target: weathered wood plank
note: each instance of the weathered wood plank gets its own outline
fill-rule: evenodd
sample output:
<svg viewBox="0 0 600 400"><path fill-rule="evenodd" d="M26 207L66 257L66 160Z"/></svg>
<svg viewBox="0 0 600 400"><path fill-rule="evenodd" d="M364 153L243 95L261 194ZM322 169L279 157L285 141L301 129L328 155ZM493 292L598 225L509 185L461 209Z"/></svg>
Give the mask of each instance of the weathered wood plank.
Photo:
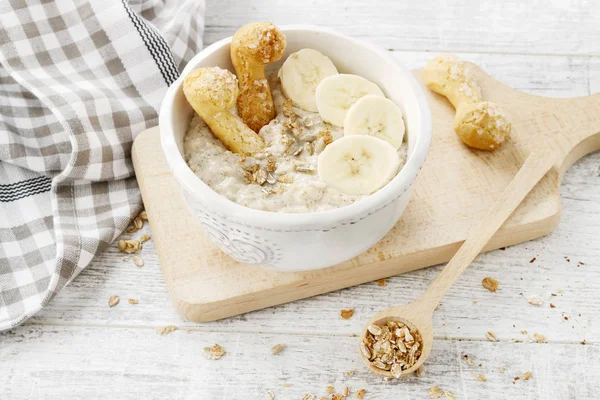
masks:
<svg viewBox="0 0 600 400"><path fill-rule="evenodd" d="M359 38L365 38L384 48L419 51L475 51L489 53L552 54L600 55L596 40L600 23L600 4L591 0L557 0L528 4L515 0L499 2L482 2L475 0L456 2L443 2L427 0L416 3L387 0L374 3L355 0L336 1L320 0L293 2L281 0L264 0L259 2L227 0L208 0L207 5L205 43L209 44L232 34L243 24L259 20L270 20L277 24L306 24L330 27Z"/></svg>
<svg viewBox="0 0 600 400"><path fill-rule="evenodd" d="M326 396L325 387L330 384L341 391L346 384L353 391L364 388L368 391L365 399L428 398L427 390L435 384L460 399L596 399L600 371L597 364L600 357L600 347L564 344L500 343L438 340L425 366L425 376L411 377L403 381L386 383L363 367L357 352L357 339L342 335L324 335L321 331L309 335L277 335L253 333L187 332L180 330L162 337L152 329L22 326L0 337L0 388L4 397L15 400L36 398L87 399L107 398L132 399L177 399L190 398L213 399L266 399L265 392L270 390L280 399L299 399L306 393ZM215 343L222 345L229 353L220 360L211 361L204 358L202 349ZM287 344L286 350L274 357L269 350L276 343ZM533 372L533 377L527 381L513 379L527 371ZM463 359L465 353L476 362L471 366ZM488 381L477 381L478 374L483 374ZM353 376L344 375L349 370L357 370ZM504 365L505 373L498 371Z"/></svg>

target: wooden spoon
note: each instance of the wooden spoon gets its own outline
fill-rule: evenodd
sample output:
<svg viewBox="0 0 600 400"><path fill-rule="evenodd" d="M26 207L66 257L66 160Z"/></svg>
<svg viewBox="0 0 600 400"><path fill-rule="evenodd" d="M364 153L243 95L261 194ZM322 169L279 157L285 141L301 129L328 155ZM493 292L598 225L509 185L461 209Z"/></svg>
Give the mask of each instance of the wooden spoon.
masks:
<svg viewBox="0 0 600 400"><path fill-rule="evenodd" d="M371 325L382 325L389 321L399 321L420 332L423 342L420 356L416 363L408 369L404 370L401 375L406 375L413 372L422 365L427 358L431 350L433 342L432 316L436 307L448 290L457 280L498 230L535 186L554 165L558 159L555 152L548 146L544 145L533 151L526 160L514 178L482 220L478 227L470 234L454 256L429 287L418 299L406 305L390 307L376 314L365 326L361 334L361 340L367 336L367 328ZM362 360L369 369L377 374L385 377L392 378L391 372L376 368L359 349Z"/></svg>

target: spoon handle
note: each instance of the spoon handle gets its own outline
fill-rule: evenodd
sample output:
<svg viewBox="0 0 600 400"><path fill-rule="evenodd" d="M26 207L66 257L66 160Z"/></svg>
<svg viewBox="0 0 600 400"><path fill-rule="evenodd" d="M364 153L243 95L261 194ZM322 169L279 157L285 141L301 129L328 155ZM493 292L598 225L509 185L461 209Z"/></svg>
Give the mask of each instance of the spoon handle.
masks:
<svg viewBox="0 0 600 400"><path fill-rule="evenodd" d="M515 210L527 195L555 164L557 160L556 154L547 146L540 146L530 154L514 178L482 220L475 230L473 230L457 252L421 297L421 301L431 307L431 312L437 306L450 287L454 284L466 269L477 256L488 242Z"/></svg>

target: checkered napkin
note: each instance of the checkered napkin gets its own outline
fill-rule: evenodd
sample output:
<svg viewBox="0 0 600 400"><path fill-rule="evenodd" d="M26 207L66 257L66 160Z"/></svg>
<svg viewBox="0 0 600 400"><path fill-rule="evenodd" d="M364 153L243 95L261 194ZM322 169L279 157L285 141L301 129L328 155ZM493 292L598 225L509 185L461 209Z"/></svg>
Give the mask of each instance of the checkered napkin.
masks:
<svg viewBox="0 0 600 400"><path fill-rule="evenodd" d="M204 0L163 1L159 0L69 0L45 1L1 0L0 5L0 330L10 329L34 314L68 283L123 231L142 206L130 156L133 137L144 129L157 124L157 113L163 94L192 56L201 49L204 14Z"/></svg>

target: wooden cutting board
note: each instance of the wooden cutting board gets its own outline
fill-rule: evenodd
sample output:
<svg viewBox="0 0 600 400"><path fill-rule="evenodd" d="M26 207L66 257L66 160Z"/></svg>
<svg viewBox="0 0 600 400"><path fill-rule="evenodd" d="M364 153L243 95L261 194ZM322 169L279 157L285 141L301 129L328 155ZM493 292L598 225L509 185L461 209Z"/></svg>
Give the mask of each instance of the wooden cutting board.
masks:
<svg viewBox="0 0 600 400"><path fill-rule="evenodd" d="M448 261L474 226L515 175L529 151L543 141L550 141L562 156L560 164L539 183L486 248L490 250L538 238L552 231L560 220L560 181L567 168L576 160L600 148L600 94L575 99L553 99L534 96L511 89L475 67L476 77L481 86L483 98L500 104L513 122L511 138L499 149L492 153L471 150L462 144L452 129L453 109L446 99L424 88L433 116L433 140L428 158L417 179L414 195L401 219L385 238L368 251L342 264L322 270L303 272L279 272L255 266L241 264L228 257L209 241L196 221L190 214L165 161L160 145L158 128L149 129L138 136L133 144L133 161L169 294L177 310L187 319L198 322L215 320L371 281ZM420 70L413 73L420 82Z"/></svg>

